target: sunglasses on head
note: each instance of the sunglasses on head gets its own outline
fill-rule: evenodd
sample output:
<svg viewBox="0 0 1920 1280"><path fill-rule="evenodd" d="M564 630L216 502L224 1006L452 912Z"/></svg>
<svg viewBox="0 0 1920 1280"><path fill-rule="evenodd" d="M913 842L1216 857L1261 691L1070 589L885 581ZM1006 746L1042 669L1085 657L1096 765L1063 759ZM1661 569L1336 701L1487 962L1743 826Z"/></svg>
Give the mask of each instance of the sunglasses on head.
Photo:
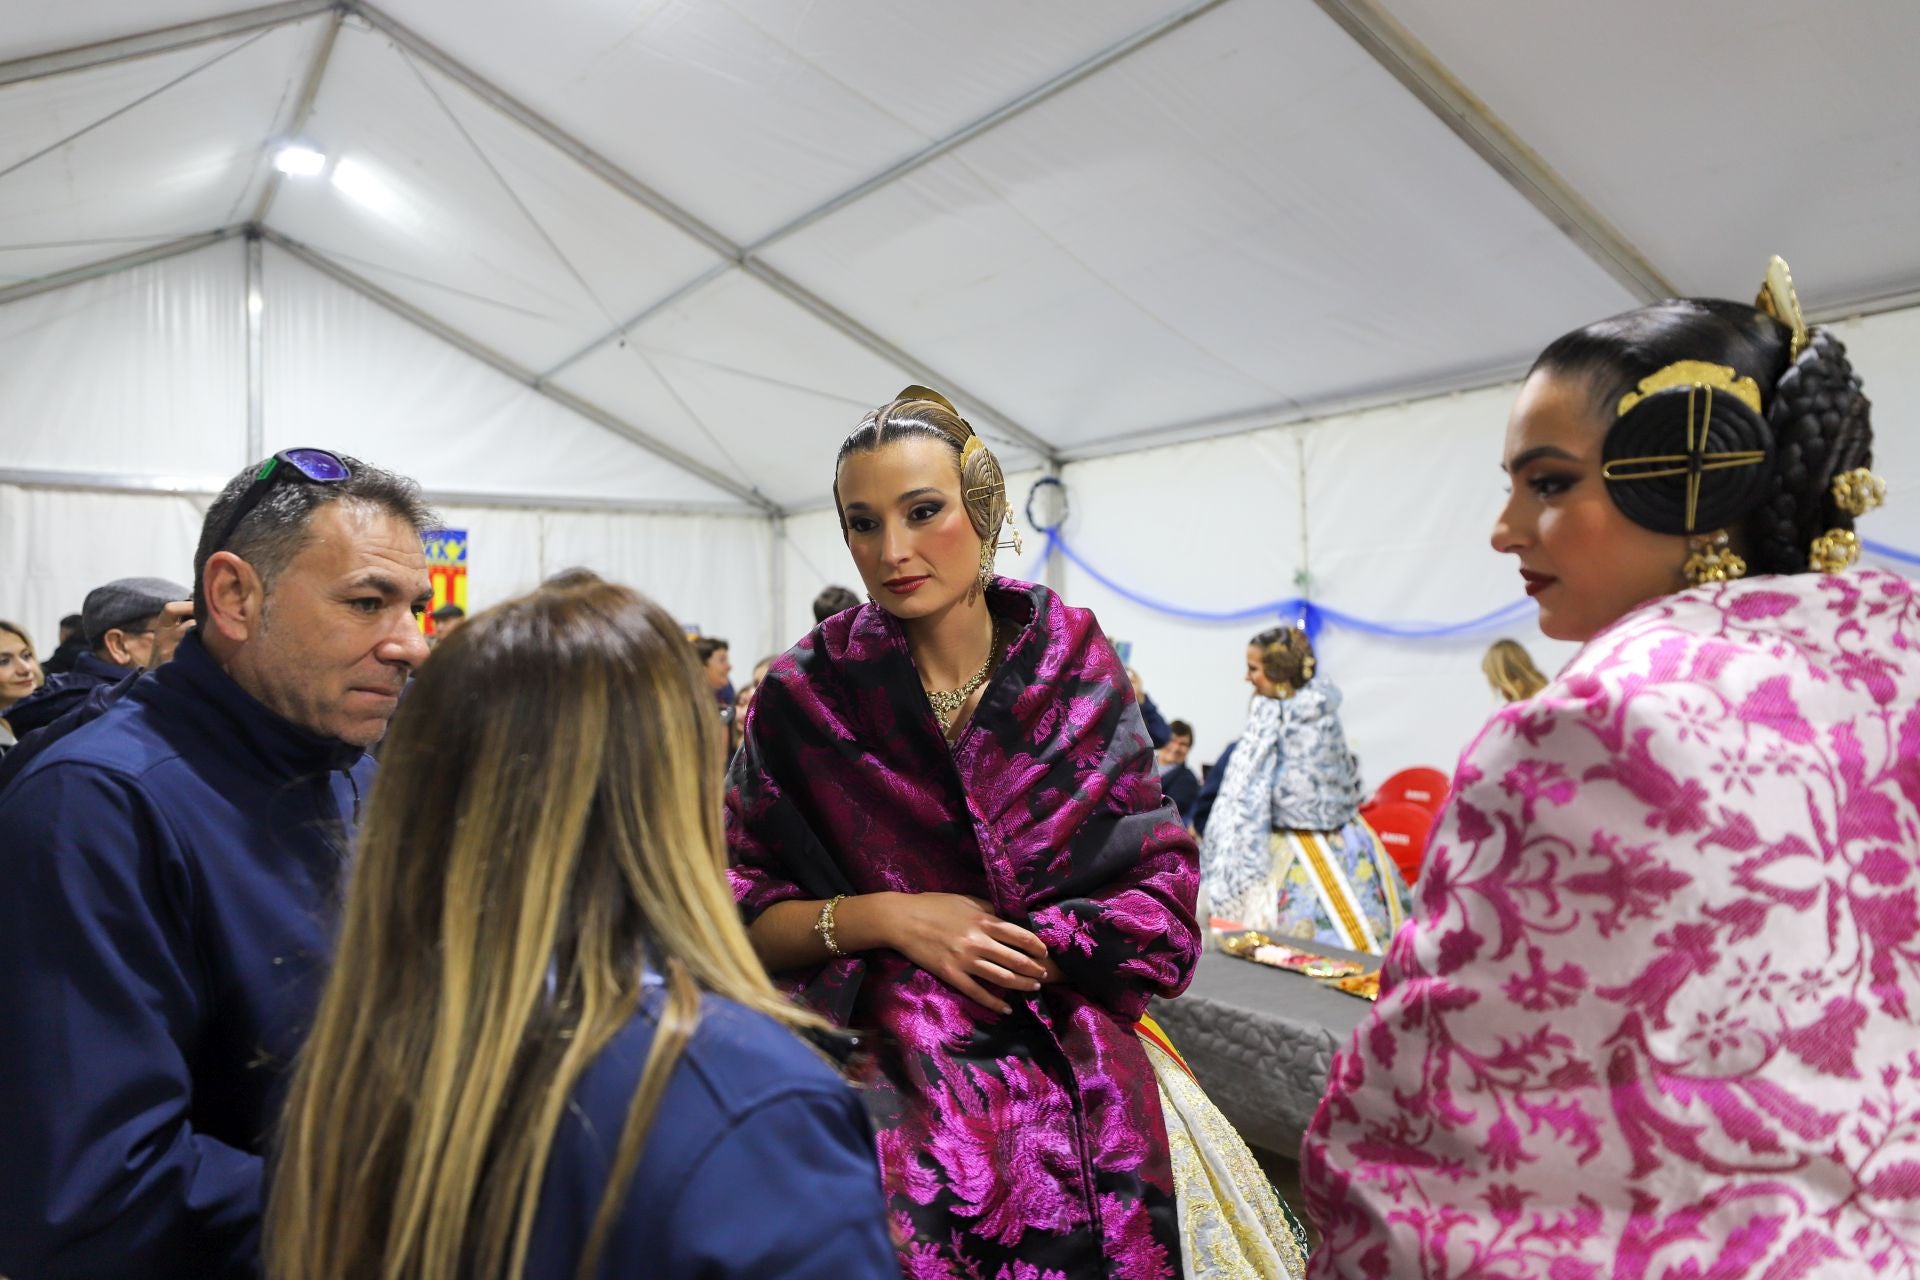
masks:
<svg viewBox="0 0 1920 1280"><path fill-rule="evenodd" d="M301 447L279 451L264 462L231 513L208 554L224 549L241 523L281 481L332 484L351 479L352 471L338 455L324 449Z"/></svg>

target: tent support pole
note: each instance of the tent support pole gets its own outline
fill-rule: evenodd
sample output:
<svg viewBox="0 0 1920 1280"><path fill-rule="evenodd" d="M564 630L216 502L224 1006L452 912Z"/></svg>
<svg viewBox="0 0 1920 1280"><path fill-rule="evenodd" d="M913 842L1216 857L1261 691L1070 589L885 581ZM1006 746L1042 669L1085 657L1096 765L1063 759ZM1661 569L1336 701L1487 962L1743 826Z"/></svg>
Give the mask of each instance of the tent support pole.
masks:
<svg viewBox="0 0 1920 1280"><path fill-rule="evenodd" d="M434 489L425 488L422 495L433 505L547 512L573 512L603 514L718 515L747 518L754 514L718 505L609 498L526 495ZM218 476L139 475L0 467L0 486L124 495L172 496L211 499L219 494L230 478Z"/></svg>
<svg viewBox="0 0 1920 1280"><path fill-rule="evenodd" d="M1053 447L986 401L899 349L784 274L751 257L728 237L401 23L365 0L348 0L351 10L430 68L454 81L509 119L522 126L631 199L672 224L729 263L740 267L878 356L895 363L966 404L971 415L1047 459L1054 457ZM552 372L533 376L527 384L544 392ZM610 341L625 331L616 329L605 340Z"/></svg>
<svg viewBox="0 0 1920 1280"><path fill-rule="evenodd" d="M263 254L259 233L249 231L245 240L245 285L244 289L247 393L247 429L246 456L241 465L250 465L264 456L263 324L264 296Z"/></svg>
<svg viewBox="0 0 1920 1280"><path fill-rule="evenodd" d="M1064 559L1057 547L1049 543L1048 552L1042 567L1043 584L1058 594L1064 594L1066 588ZM1049 477L1064 483L1064 463L1055 459L1047 464L1046 472Z"/></svg>
<svg viewBox="0 0 1920 1280"><path fill-rule="evenodd" d="M567 391L540 382L536 375L499 353L306 246L266 227L257 229L260 236L316 270L395 315L428 332L533 391L726 492L766 514L776 513L778 506L753 487L679 451L633 425Z"/></svg>
<svg viewBox="0 0 1920 1280"><path fill-rule="evenodd" d="M244 227L234 226L169 240L123 254L0 288L0 305L23 300L62 288L158 262L220 243L242 233Z"/></svg>
<svg viewBox="0 0 1920 1280"><path fill-rule="evenodd" d="M1678 295L1677 289L1650 261L1457 80L1418 39L1374 0L1315 0L1320 9L1568 238L1642 304Z"/></svg>
<svg viewBox="0 0 1920 1280"><path fill-rule="evenodd" d="M299 97L289 118L287 138L297 138L306 127L330 62L345 15L344 10L337 10L328 21L320 35L315 55ZM274 139L269 139L265 157L266 169L265 184L251 220L256 225L264 224L276 199L284 176L273 164Z"/></svg>
<svg viewBox="0 0 1920 1280"><path fill-rule="evenodd" d="M763 653L782 653L787 646L782 639L786 625L788 588L788 577L786 569L786 517L782 514L775 514L769 523L770 541L770 577L771 615Z"/></svg>
<svg viewBox="0 0 1920 1280"><path fill-rule="evenodd" d="M296 22L339 7L339 0L290 0L230 14L0 63L0 87L182 49Z"/></svg>
<svg viewBox="0 0 1920 1280"><path fill-rule="evenodd" d="M755 257L763 251L1017 117L1111 65L1118 62L1218 7L1226 0L1199 0L1110 46L871 177L790 220L744 248L744 256Z"/></svg>

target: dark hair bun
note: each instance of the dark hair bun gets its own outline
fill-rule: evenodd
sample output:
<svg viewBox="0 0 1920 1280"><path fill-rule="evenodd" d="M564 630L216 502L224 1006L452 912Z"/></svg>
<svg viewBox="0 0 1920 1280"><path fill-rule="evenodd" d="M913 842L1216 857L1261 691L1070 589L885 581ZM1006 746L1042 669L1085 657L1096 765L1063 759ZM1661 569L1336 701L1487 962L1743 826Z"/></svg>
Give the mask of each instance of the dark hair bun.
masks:
<svg viewBox="0 0 1920 1280"><path fill-rule="evenodd" d="M1697 427L1707 389L1679 385L1648 394L1615 421L1605 437L1602 462L1608 467L1608 490L1616 506L1633 522L1663 535L1710 531L1734 525L1766 502L1773 486L1773 433L1766 420L1736 395L1726 391L1712 391L1706 417L1698 497L1690 528L1688 518L1690 473L1688 441ZM1760 453L1757 462L1715 466L1728 454Z"/></svg>
<svg viewBox="0 0 1920 1280"><path fill-rule="evenodd" d="M1835 475L1872 464L1870 405L1840 340L1824 329L1814 329L1809 344L1779 379L1768 416L1777 439L1776 460L1778 479L1773 498L1751 521L1752 561L1756 572L1786 573L1807 571L1810 540L1832 529L1853 529L1853 517L1834 503L1830 490Z"/></svg>

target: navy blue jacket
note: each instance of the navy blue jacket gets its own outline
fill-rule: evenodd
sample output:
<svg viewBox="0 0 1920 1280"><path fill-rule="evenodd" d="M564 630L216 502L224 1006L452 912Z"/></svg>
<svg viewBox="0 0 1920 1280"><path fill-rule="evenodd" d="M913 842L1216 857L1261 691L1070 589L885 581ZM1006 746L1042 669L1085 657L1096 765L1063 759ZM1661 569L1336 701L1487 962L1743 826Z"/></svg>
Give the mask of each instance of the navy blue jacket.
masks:
<svg viewBox="0 0 1920 1280"><path fill-rule="evenodd" d="M719 997L705 998L699 1024L670 1079L597 1272L608 1279L643 1275L655 1280L781 1277L796 1280L891 1280L900 1273L889 1236L872 1131L858 1097L820 1057L772 1020ZM526 1280L572 1280L606 1186L614 1152L654 1034L660 991L656 985L641 1009L586 1070L556 1133L525 1267Z"/></svg>
<svg viewBox="0 0 1920 1280"><path fill-rule="evenodd" d="M1191 813L1201 791L1200 780L1190 767L1183 763L1162 774L1160 778L1163 795L1174 804L1181 814L1183 821L1191 823Z"/></svg>
<svg viewBox="0 0 1920 1280"><path fill-rule="evenodd" d="M80 654L69 671L63 674L49 676L44 686L13 706L7 713L7 719L17 738L24 739L28 733L42 728L83 703L91 692L99 686L116 684L133 672L129 669L113 664L88 651Z"/></svg>
<svg viewBox="0 0 1920 1280"><path fill-rule="evenodd" d="M1152 700L1150 696L1142 694L1139 701L1141 713L1147 729L1150 742L1155 750L1165 747L1171 739L1172 734L1171 727Z"/></svg>
<svg viewBox="0 0 1920 1280"><path fill-rule="evenodd" d="M136 682L100 715L38 754L0 795L0 1022L7 1044L0 1056L0 1274L35 1280L112 1276L221 1278L252 1275L257 1265L262 1160L279 1085L307 1024L328 951L347 833L373 765L359 750L295 727L240 689L191 634L171 662Z"/></svg>
<svg viewBox="0 0 1920 1280"><path fill-rule="evenodd" d="M1187 817L1188 824L1203 835L1210 816L1211 810L1218 796L1231 756L1237 745L1236 740L1224 748L1212 766L1208 769L1205 782L1192 804L1192 808Z"/></svg>

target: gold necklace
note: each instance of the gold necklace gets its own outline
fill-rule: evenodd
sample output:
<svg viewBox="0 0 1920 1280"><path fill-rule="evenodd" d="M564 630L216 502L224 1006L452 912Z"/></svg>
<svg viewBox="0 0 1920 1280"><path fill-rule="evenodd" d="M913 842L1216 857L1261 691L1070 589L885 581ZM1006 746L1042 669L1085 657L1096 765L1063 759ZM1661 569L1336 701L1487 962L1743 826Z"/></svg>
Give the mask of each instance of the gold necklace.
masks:
<svg viewBox="0 0 1920 1280"><path fill-rule="evenodd" d="M1000 631L999 621L995 618L987 656L979 670L959 688L949 691L924 690L943 735L950 732L954 717L970 696L986 682L998 654Z"/></svg>

